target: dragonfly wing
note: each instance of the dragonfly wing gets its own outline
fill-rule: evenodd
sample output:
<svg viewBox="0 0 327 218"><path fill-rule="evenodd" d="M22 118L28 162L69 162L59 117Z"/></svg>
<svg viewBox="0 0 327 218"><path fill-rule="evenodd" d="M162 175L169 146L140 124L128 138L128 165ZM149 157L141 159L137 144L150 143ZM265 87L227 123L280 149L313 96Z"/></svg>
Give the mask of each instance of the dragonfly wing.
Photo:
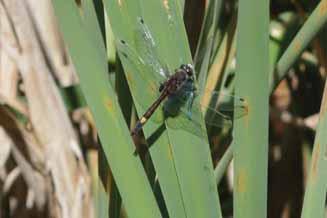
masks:
<svg viewBox="0 0 327 218"><path fill-rule="evenodd" d="M245 101L243 98L230 94L226 92L221 92L209 90L199 90L196 95L199 97L199 103L201 106L202 110L206 115L206 120L208 116L208 115L213 114L219 116L225 117L232 120L234 118L238 119L246 115L247 113L247 106Z"/></svg>
<svg viewBox="0 0 327 218"><path fill-rule="evenodd" d="M171 97L165 104L165 109L172 117L177 115L189 120L197 126L202 128L203 119L208 126L222 127L232 127L233 118L239 118L246 115L246 107L245 103L243 99L229 94L215 91L211 91L205 90L209 93L190 91L190 88L186 88L189 90L181 90L181 93L178 93ZM211 100L209 105L204 105L201 97L204 95L210 95ZM183 126L183 122L175 126L181 127ZM201 114L201 116L192 116L195 114ZM192 97L195 99L190 99ZM191 108L190 105L190 101L191 103ZM175 108L179 108L178 110Z"/></svg>
<svg viewBox="0 0 327 218"><path fill-rule="evenodd" d="M164 107L165 117L167 126L168 126L173 129L182 129L190 133L203 139L207 138L206 132L206 128L202 114L202 113L199 109L199 107L192 107L190 112L186 106L187 102L181 101L182 100L175 97L177 96L172 96L165 102ZM178 119L174 119L174 118L178 116ZM200 115L198 116L194 116L195 114Z"/></svg>
<svg viewBox="0 0 327 218"><path fill-rule="evenodd" d="M118 52L122 61L126 63L128 67L126 70L126 77L129 85L132 90L132 96L135 101L142 109L141 113L144 113L153 102L158 98L160 94L159 89L159 85L156 80L149 78L147 75L149 71L148 65L147 65L145 60L139 55L137 51L126 42L122 40L117 42L117 46ZM162 123L163 121L163 117L159 115L160 116L153 116L152 120ZM143 114L139 114L140 116Z"/></svg>
<svg viewBox="0 0 327 218"><path fill-rule="evenodd" d="M146 64L144 60L142 58L136 51L136 50L131 47L127 42L123 40L119 40L116 44L117 46L118 54L119 54L121 59L125 59L132 68L134 68L140 73L144 70L146 69Z"/></svg>
<svg viewBox="0 0 327 218"><path fill-rule="evenodd" d="M138 20L138 25L135 31L134 37L136 47L139 53L142 58L150 68L150 72L153 73L157 80L166 80L170 75L167 65L164 62L160 56L157 50L157 46L153 37L150 30L141 17L139 17Z"/></svg>
<svg viewBox="0 0 327 218"><path fill-rule="evenodd" d="M232 121L233 119L232 114L226 112L221 110L221 108L216 108L208 106L205 107L202 103L201 105L201 100L200 96L195 93L194 95L195 97L192 104L191 108L188 107L188 104L181 108L181 111L186 114L186 116L194 122L197 123L202 123L204 119L205 124L211 126L222 127L220 128L228 127L228 128L232 126ZM198 114L196 113L203 115L201 116L193 116L193 114Z"/></svg>
<svg viewBox="0 0 327 218"><path fill-rule="evenodd" d="M188 107L189 100L186 93L182 93L183 97L176 95L172 96L165 102L164 107L165 115L167 121L166 123L170 128L175 129L181 129L201 138L202 139L207 139L206 128L206 124L222 127L231 127L232 123L230 119L226 117L221 114L219 114L223 116L217 116L215 120L210 120L211 122L205 123L204 116L202 112L201 106L196 97L193 101L192 107ZM178 116L178 119L174 119L174 118ZM216 111L213 112L217 113Z"/></svg>

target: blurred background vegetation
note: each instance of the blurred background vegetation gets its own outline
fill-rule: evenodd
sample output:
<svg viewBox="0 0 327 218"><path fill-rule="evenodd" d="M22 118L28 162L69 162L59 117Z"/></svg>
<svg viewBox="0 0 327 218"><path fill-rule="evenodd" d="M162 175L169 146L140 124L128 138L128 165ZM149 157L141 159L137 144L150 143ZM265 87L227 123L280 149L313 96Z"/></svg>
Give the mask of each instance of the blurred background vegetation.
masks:
<svg viewBox="0 0 327 218"><path fill-rule="evenodd" d="M274 0L270 2L261 0L238 1L210 0L74 0L0 0L0 217L9 218L51 217L55 218L128 217L154 218L159 217L190 218L216 217L257 218L327 218L326 198L327 184L327 89L325 85L327 70L327 0L306 1L302 0ZM129 132L144 110L135 99L142 99L141 104L151 105L151 98L147 92L149 87L117 49L121 39L136 48L134 38L139 16L144 19L153 35L159 56L165 60L171 72L184 63L194 63L199 87L242 97L247 103L247 114L234 120L235 129L207 127L208 139L196 136L186 129L172 129L168 122L182 122L178 117L161 125L150 121L139 136L132 138ZM216 101L205 95L200 96L205 105ZM135 154L135 146L139 148L139 153Z"/></svg>

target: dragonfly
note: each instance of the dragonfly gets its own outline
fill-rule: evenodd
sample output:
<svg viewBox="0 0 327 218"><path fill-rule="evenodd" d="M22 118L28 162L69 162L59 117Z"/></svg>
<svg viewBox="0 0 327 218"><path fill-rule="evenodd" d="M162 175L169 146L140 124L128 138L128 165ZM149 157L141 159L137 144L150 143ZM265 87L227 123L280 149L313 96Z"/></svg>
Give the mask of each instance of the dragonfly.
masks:
<svg viewBox="0 0 327 218"><path fill-rule="evenodd" d="M139 104L145 111L141 117L136 123L134 128L130 131L132 136L137 135L150 118L155 122L162 122L168 118L179 117L178 122L170 122L172 128L180 128L187 129L193 133L198 134L198 128L204 129L203 119L207 125L222 127L232 125L233 116L242 117L245 113L245 105L243 99L226 93L206 90L198 90L196 86L195 72L193 65L189 63L183 64L172 72L168 68L158 53L158 48L152 35L150 30L140 16L137 21L137 27L134 32L134 47L124 40L120 39L117 44L119 56L132 70L138 73L132 74L133 80L127 78L129 85L137 89L143 88L145 93L144 98L151 95L152 105L146 105L144 99L137 95L133 96ZM202 105L200 98L206 91L211 98L216 100L215 106L206 106ZM160 106L162 106L162 116L153 116ZM201 114L201 116L193 116L193 114ZM203 110L208 116L203 116ZM140 84L133 84L138 80Z"/></svg>

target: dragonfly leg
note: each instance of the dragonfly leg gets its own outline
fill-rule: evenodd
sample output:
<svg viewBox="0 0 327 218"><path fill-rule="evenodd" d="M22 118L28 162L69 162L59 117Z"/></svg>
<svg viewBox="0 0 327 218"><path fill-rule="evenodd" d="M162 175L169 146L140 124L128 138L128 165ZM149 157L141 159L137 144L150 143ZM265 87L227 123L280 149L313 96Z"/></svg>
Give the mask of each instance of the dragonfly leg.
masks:
<svg viewBox="0 0 327 218"><path fill-rule="evenodd" d="M162 92L163 89L165 84L161 82L160 84L159 91L160 92Z"/></svg>
<svg viewBox="0 0 327 218"><path fill-rule="evenodd" d="M194 92L191 92L189 95L189 97L186 103L187 109L187 116L191 121L192 113L192 107L195 95L194 96Z"/></svg>

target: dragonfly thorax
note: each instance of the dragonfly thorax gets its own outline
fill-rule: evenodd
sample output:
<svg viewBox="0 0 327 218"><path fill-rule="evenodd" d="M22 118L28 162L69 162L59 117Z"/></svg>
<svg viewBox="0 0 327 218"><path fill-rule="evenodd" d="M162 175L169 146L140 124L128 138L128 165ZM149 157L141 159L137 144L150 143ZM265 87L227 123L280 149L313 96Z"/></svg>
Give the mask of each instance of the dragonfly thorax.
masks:
<svg viewBox="0 0 327 218"><path fill-rule="evenodd" d="M173 75L166 81L164 85L166 90L169 95L177 92L189 81L193 81L193 69L192 65L188 64L189 65L181 65L181 67L177 69Z"/></svg>

